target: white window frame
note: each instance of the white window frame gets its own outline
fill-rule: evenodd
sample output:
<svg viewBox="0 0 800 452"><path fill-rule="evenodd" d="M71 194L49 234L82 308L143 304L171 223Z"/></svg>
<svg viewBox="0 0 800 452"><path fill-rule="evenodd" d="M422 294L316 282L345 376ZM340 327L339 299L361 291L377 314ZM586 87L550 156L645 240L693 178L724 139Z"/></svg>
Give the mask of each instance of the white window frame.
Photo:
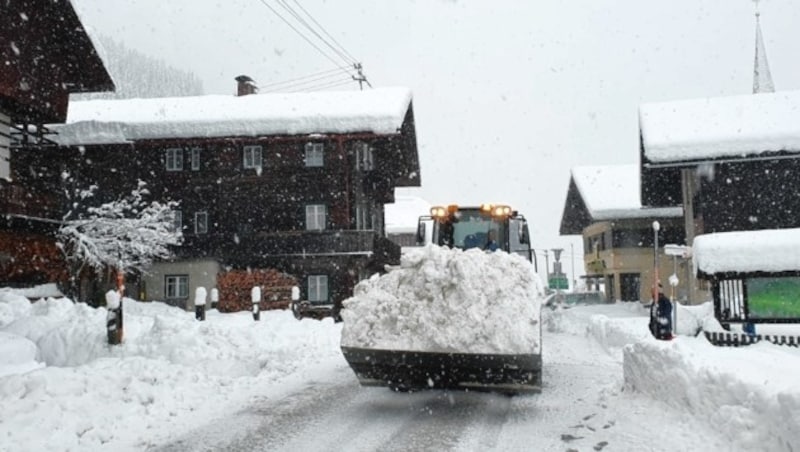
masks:
<svg viewBox="0 0 800 452"><path fill-rule="evenodd" d="M364 142L357 142L355 148L356 170L370 171L374 169L374 154L373 149L368 143Z"/></svg>
<svg viewBox="0 0 800 452"><path fill-rule="evenodd" d="M165 298L170 299L183 299L188 298L189 294L188 285L189 287L189 279L188 275L165 275L165 284L164 288Z"/></svg>
<svg viewBox="0 0 800 452"><path fill-rule="evenodd" d="M243 147L243 165L245 169L262 169L262 159L263 149L261 145L247 145Z"/></svg>
<svg viewBox="0 0 800 452"><path fill-rule="evenodd" d="M195 234L206 234L208 231L208 215L207 211L200 211L195 213Z"/></svg>
<svg viewBox="0 0 800 452"><path fill-rule="evenodd" d="M191 149L190 160L191 158L191 170L194 171L199 171L200 169L200 159L201 149L196 147Z"/></svg>
<svg viewBox="0 0 800 452"><path fill-rule="evenodd" d="M318 275L308 275L307 282L307 289L308 301L314 303L329 302L329 296L328 275L320 274Z"/></svg>
<svg viewBox="0 0 800 452"><path fill-rule="evenodd" d="M182 217L182 211L180 210L173 210L172 213L172 219L173 227L174 231L178 232L182 231L183 226Z"/></svg>
<svg viewBox="0 0 800 452"><path fill-rule="evenodd" d="M374 216L370 205L366 203L360 203L356 205L356 230L372 230L374 227Z"/></svg>
<svg viewBox="0 0 800 452"><path fill-rule="evenodd" d="M166 151L166 171L183 171L183 148L167 148Z"/></svg>
<svg viewBox="0 0 800 452"><path fill-rule="evenodd" d="M311 204L305 206L306 230L325 230L326 228L327 213L325 204Z"/></svg>
<svg viewBox="0 0 800 452"><path fill-rule="evenodd" d="M324 143L314 143L310 142L305 144L305 167L324 167Z"/></svg>

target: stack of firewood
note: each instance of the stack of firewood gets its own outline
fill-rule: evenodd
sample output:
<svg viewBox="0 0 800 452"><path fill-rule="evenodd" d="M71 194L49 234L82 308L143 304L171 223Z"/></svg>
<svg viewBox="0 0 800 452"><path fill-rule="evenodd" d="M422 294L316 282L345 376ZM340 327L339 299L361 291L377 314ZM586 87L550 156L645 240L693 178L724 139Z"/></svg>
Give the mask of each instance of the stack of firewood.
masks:
<svg viewBox="0 0 800 452"><path fill-rule="evenodd" d="M292 276L273 269L259 269L255 270L232 270L218 274L217 282L219 293L219 301L216 308L222 312L252 311L251 289L257 286L261 288L261 301L259 305L260 310L279 309L284 309L289 306L291 299L291 288L297 284L297 280Z"/></svg>

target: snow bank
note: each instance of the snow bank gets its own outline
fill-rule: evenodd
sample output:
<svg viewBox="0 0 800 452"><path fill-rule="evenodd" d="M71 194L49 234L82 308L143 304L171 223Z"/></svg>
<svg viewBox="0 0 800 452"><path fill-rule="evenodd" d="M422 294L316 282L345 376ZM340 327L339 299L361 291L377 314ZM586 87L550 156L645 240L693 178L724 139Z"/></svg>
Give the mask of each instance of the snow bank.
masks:
<svg viewBox="0 0 800 452"><path fill-rule="evenodd" d="M637 303L618 303L611 305L585 306L557 312L544 312L556 331L588 335L599 342L612 356L621 353L625 386L673 406L719 430L730 439L734 450L794 451L800 443L800 389L796 378L800 373L800 349L763 343L741 348L714 347L701 335L697 337L682 335L671 341L656 341L647 330L648 310ZM711 302L696 306L678 306L678 324L688 332L700 325L713 323L713 308Z"/></svg>
<svg viewBox="0 0 800 452"><path fill-rule="evenodd" d="M158 302L144 303L124 298L125 337L121 346L108 346L105 331L106 310L63 299L45 299L33 303L12 291L0 291L0 405L3 419L0 423L0 450L144 450L167 442L195 427L187 418L197 419L201 424L239 409L244 404L278 391L297 372L312 372L317 363L342 362L339 346L340 325L328 320L317 322L298 322L289 311L270 311L262 313L260 322L254 322L249 312L222 314L215 310L208 311L206 322L195 321L194 314Z"/></svg>
<svg viewBox="0 0 800 452"><path fill-rule="evenodd" d="M38 350L35 344L31 341L23 337L13 334L0 331L0 377L13 374L20 374L44 367L44 364L38 361Z"/></svg>
<svg viewBox="0 0 800 452"><path fill-rule="evenodd" d="M743 348L714 347L702 336L694 337L697 328L713 319L713 307L710 302L695 306L678 306L678 332L682 334L672 341L656 341L647 330L647 308L630 306L584 307L561 314L558 321L560 330L584 331L595 339L611 354L622 352L625 387L639 391L708 421L710 425L720 429L742 450L788 450L800 443L800 432L796 428L800 419L800 389L795 382L800 368L800 351L789 347L780 347L765 343Z"/></svg>
<svg viewBox="0 0 800 452"><path fill-rule="evenodd" d="M695 238L693 244L693 261L696 269L709 274L720 272L750 272L761 271L774 272L794 270L800 269L800 228L790 229L726 232L700 235Z"/></svg>
<svg viewBox="0 0 800 452"><path fill-rule="evenodd" d="M795 450L800 443L800 388L797 384L797 377L800 373L800 350L763 343L741 348L714 347L702 336L696 338L681 337L669 342L650 340L634 343L624 349L624 375L626 387L645 393L698 417L707 419L709 424L719 429L743 450L788 451Z"/></svg>
<svg viewBox="0 0 800 452"><path fill-rule="evenodd" d="M540 310L543 294L542 285L529 262L518 256L500 252L489 253L475 249L465 251L429 245L423 248L410 250L402 256L400 265L381 276L377 275L356 285L354 296L344 302L341 346L399 350L477 353L540 353Z"/></svg>

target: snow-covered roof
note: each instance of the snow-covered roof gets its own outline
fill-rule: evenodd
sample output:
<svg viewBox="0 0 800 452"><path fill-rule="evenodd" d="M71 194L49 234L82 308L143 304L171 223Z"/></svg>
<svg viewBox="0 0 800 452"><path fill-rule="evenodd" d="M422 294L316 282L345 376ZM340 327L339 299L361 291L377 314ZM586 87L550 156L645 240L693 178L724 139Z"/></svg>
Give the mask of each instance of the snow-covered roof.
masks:
<svg viewBox="0 0 800 452"><path fill-rule="evenodd" d="M638 164L627 164L625 165L590 166L573 167L571 171L572 178L589 213L594 221L628 218L672 217L679 217L683 215L682 207L650 208L643 208L640 199L640 173Z"/></svg>
<svg viewBox="0 0 800 452"><path fill-rule="evenodd" d="M639 116L645 158L652 163L665 163L687 161L700 161L726 157L739 158L770 152L800 152L800 91L768 93L644 104L640 106Z"/></svg>
<svg viewBox="0 0 800 452"><path fill-rule="evenodd" d="M387 234L414 233L417 229L419 216L429 214L431 206L432 205L420 197L412 196L395 196L395 202L391 204L385 204L385 228Z"/></svg>
<svg viewBox="0 0 800 452"><path fill-rule="evenodd" d="M62 145L108 144L147 139L309 134L316 133L351 133L398 134L413 97L408 88L395 87L356 91L279 94L255 94L244 96L209 95L205 96L141 99L76 101L69 104L67 124L52 127L58 134L54 140Z"/></svg>
<svg viewBox="0 0 800 452"><path fill-rule="evenodd" d="M701 235L695 238L693 244L693 258L695 269L708 274L723 272L739 272L743 273L759 271L774 272L800 270L800 229L788 229L726 232Z"/></svg>

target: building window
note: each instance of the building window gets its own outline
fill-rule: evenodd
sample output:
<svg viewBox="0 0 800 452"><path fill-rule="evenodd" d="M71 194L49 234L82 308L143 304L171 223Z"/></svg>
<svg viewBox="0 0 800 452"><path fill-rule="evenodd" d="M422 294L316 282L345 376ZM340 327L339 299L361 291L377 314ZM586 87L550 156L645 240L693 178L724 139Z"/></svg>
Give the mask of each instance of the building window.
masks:
<svg viewBox="0 0 800 452"><path fill-rule="evenodd" d="M305 146L305 167L320 167L324 166L323 151L324 148L323 143L307 143Z"/></svg>
<svg viewBox="0 0 800 452"><path fill-rule="evenodd" d="M369 171L374 169L374 161L373 150L371 146L367 143L362 142L358 142L355 146L356 156L356 170Z"/></svg>
<svg viewBox="0 0 800 452"><path fill-rule="evenodd" d="M166 167L167 171L181 171L183 168L183 154L182 149L178 148L171 148L166 150Z"/></svg>
<svg viewBox="0 0 800 452"><path fill-rule="evenodd" d="M328 275L308 275L308 301L313 302L328 302Z"/></svg>
<svg viewBox="0 0 800 452"><path fill-rule="evenodd" d="M326 229L326 205L306 205L306 230L322 230Z"/></svg>
<svg viewBox="0 0 800 452"><path fill-rule="evenodd" d="M188 298L188 275L165 275L165 295L167 299L182 298Z"/></svg>
<svg viewBox="0 0 800 452"><path fill-rule="evenodd" d="M371 210L369 204L362 204L364 203L356 205L356 230L369 230L373 229L374 225L373 219L373 215Z"/></svg>
<svg viewBox="0 0 800 452"><path fill-rule="evenodd" d="M195 234L204 234L208 232L207 224L208 220L208 216L207 212L204 211L200 212L195 212Z"/></svg>
<svg viewBox="0 0 800 452"><path fill-rule="evenodd" d="M174 210L173 212L172 210L172 216L173 230L179 233L182 229L182 211L178 210Z"/></svg>
<svg viewBox="0 0 800 452"><path fill-rule="evenodd" d="M248 146L244 146L244 157L243 161L245 169L260 169L262 166L262 146L258 145L250 145Z"/></svg>
<svg viewBox="0 0 800 452"><path fill-rule="evenodd" d="M201 149L199 148L194 148L192 149L191 150L191 170L194 171L199 171L200 169L200 153Z"/></svg>

